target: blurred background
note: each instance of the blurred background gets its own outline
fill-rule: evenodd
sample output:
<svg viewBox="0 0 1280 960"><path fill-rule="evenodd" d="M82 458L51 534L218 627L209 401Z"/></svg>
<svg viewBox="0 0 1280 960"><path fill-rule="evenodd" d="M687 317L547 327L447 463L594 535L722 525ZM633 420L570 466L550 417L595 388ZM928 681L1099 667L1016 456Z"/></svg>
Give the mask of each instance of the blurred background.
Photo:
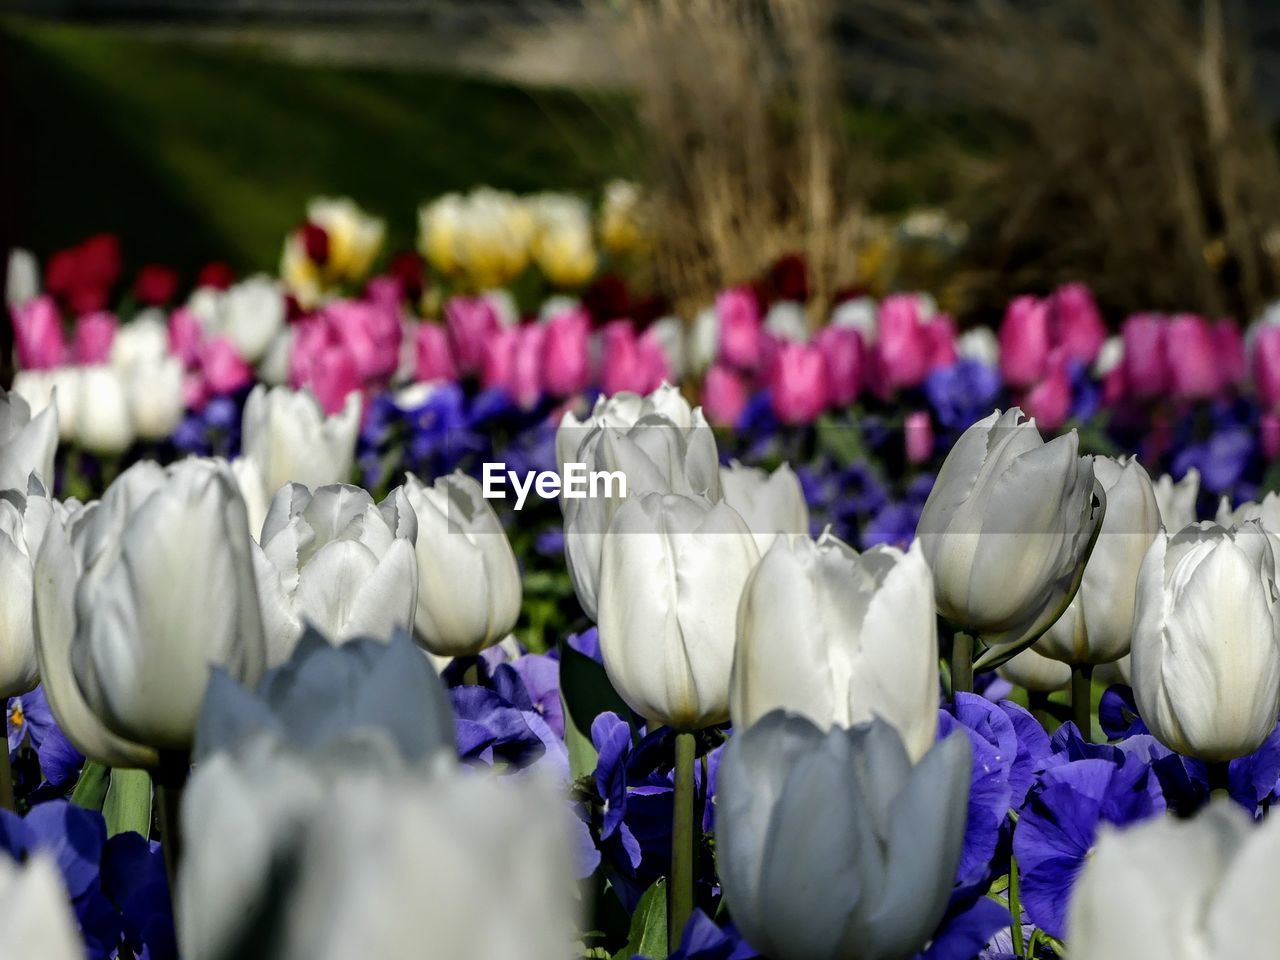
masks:
<svg viewBox="0 0 1280 960"><path fill-rule="evenodd" d="M1136 310L1187 310L1249 319L1274 298L1280 285L1280 60L1280 5L1265 0L592 0L530 3L404 0L0 0L2 247L21 243L41 258L103 230L121 236L127 270L156 260L177 267L187 283L207 261L225 260L239 272L278 269L283 236L298 227L313 195L347 195L388 222L387 257L415 247L418 205L443 193L484 184L513 191L568 190L596 203L609 180L622 177L641 184L652 236L651 291L689 315L719 289L803 263L810 311L823 317L843 290L928 289L963 322L995 319L1011 296L1077 280L1089 282L1108 317Z"/></svg>

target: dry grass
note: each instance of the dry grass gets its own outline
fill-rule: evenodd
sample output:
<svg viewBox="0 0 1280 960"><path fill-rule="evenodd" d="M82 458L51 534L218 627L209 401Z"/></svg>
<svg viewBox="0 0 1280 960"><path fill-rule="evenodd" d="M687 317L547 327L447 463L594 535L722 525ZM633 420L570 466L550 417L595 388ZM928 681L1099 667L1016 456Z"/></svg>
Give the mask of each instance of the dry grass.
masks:
<svg viewBox="0 0 1280 960"><path fill-rule="evenodd" d="M973 226L969 278L976 300L994 305L1015 290L1040 290L1067 279L1087 279L1105 302L1119 309L1164 308L1253 315L1278 292L1277 262L1267 253L1268 235L1280 225L1280 164L1253 97L1248 49L1237 12L1225 0L1056 0L1034 3L1005 0L857 0L859 24L879 38L888 54L882 67L931 100L942 98L990 122L1000 131L991 175L980 179L961 211Z"/></svg>
<svg viewBox="0 0 1280 960"><path fill-rule="evenodd" d="M724 285L756 279L783 254L802 253L808 261L812 288L811 315L816 324L824 317L833 289L850 279L854 270L853 239L861 213L850 183L848 153L840 135L840 105L832 30L833 0L642 0L611 6L620 59L636 93L656 229L659 282L685 309L700 305Z"/></svg>

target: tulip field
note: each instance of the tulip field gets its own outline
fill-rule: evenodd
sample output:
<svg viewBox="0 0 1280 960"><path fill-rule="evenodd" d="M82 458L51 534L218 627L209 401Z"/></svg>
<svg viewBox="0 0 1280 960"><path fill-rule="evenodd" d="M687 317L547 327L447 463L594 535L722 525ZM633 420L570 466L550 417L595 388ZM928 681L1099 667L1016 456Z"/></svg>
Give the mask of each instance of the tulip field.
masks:
<svg viewBox="0 0 1280 960"><path fill-rule="evenodd" d="M416 251L385 250L386 223L346 198L317 198L282 244L278 271L242 276L216 260L189 279L158 262L128 268L118 238L103 233L43 259L14 250L6 281L16 375L0 399L0 695L7 699L8 752L0 766L0 958L584 960L1010 960L1239 960L1280 951L1280 913L1268 903L1280 866L1280 610L1280 308L1246 322L1191 314L1107 316L1081 282L1014 298L993 326L947 315L928 292L843 290L819 306L800 257L679 311L644 284L652 249L641 188L619 180L595 204L568 194L519 195L483 188L422 204Z"/></svg>

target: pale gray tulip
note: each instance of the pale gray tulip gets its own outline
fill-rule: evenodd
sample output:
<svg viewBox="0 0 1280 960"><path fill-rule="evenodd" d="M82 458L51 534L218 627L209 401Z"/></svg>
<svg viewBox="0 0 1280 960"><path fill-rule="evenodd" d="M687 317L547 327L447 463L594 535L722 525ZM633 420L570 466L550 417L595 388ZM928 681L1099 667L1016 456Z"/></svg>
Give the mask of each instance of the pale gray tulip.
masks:
<svg viewBox="0 0 1280 960"><path fill-rule="evenodd" d="M1161 516L1148 474L1135 459L1122 463L1110 458L1094 457L1094 474L1105 490L1107 507L1101 529L1089 559L1078 591L1066 611L1035 644L1036 652L1070 665L1099 664L1117 660L1129 652L1138 572L1149 546L1161 527Z"/></svg>
<svg viewBox="0 0 1280 960"><path fill-rule="evenodd" d="M1131 657L1133 687L1139 712L1153 735L1173 751L1211 761L1227 760L1253 752L1274 729L1280 709L1280 600L1277 595L1273 539L1254 521L1228 530L1210 523L1193 524L1172 537L1162 532L1154 540L1140 569Z"/></svg>
<svg viewBox="0 0 1280 960"><path fill-rule="evenodd" d="M985 418L966 429L946 458L920 517L917 534L934 575L937 611L961 629L981 637L987 649L975 665L995 667L1031 643L1059 618L1077 591L1105 509L1105 494L1094 476L1092 459L1078 456L1079 440L1075 431L1045 443L1032 420L1024 421L1018 407Z"/></svg>
<svg viewBox="0 0 1280 960"><path fill-rule="evenodd" d="M1198 520L1196 504L1200 489L1200 475L1198 470L1193 467L1188 469L1181 479L1175 483L1169 474L1163 474L1152 485L1159 507L1163 525L1170 534L1175 534L1186 526Z"/></svg>
<svg viewBox="0 0 1280 960"><path fill-rule="evenodd" d="M264 494L268 500L284 485L296 482L312 489L331 484L349 482L360 419L361 399L357 393L349 394L341 412L328 417L310 390L293 391L285 387L269 388L259 384L251 392L245 404L242 425L242 448L244 458L253 462L262 481Z"/></svg>
<svg viewBox="0 0 1280 960"><path fill-rule="evenodd" d="M879 721L850 730L834 729L825 734L806 720L776 711L729 740L718 771L716 845L719 876L734 922L750 944L773 960L907 960L924 947L945 912L963 846L971 768L970 740L960 731L939 742L914 766L893 727Z"/></svg>
<svg viewBox="0 0 1280 960"><path fill-rule="evenodd" d="M15 862L7 853L0 851L0 956L8 958L38 958L42 960L82 960L85 956L84 945L58 865L52 853L45 851L36 852L22 864Z"/></svg>
<svg viewBox="0 0 1280 960"><path fill-rule="evenodd" d="M653 493L628 499L617 512L604 540L600 588L599 638L606 671L615 689L637 714L682 730L696 729L728 720L730 676L733 664L738 606L746 581L759 558L754 539L740 516L725 503L713 505L704 498Z"/></svg>
<svg viewBox="0 0 1280 960"><path fill-rule="evenodd" d="M39 264L33 253L23 248L14 247L9 254L7 264L7 272L5 289L6 305L14 308L23 306L40 294L40 271Z"/></svg>
<svg viewBox="0 0 1280 960"><path fill-rule="evenodd" d="M276 494L263 527L260 546L253 545L254 565L266 639L267 665L272 668L286 662L308 622L337 645L356 636L371 636L387 641L395 629L411 629L415 619L418 585L416 550L417 522L403 489L398 487L379 505L360 487L338 484L319 488L313 493L300 484L289 484Z"/></svg>
<svg viewBox="0 0 1280 960"><path fill-rule="evenodd" d="M626 477L626 497L633 498L649 493L670 493L686 496L702 496L714 503L721 499L719 459L714 436L699 407L691 409L675 388L666 385L645 398L620 393L583 424L563 422L557 434L558 454L577 446L572 459L561 462L583 462L589 471L620 472ZM592 620L598 616L601 554L605 533L623 500L619 487L609 495L562 500L565 516L565 552L570 575L582 609Z"/></svg>
<svg viewBox="0 0 1280 960"><path fill-rule="evenodd" d="M827 532L816 543L806 536L779 536L749 578L740 603L729 709L735 729L742 731L776 708L807 717L822 728L851 726L878 717L897 729L913 759L918 759L936 742L939 701L937 628L932 606L933 582L918 543L906 553L891 547L875 547L861 555Z"/></svg>
<svg viewBox="0 0 1280 960"><path fill-rule="evenodd" d="M28 401L16 392L0 391L0 490L9 489L26 490L30 475L35 471L46 483L52 483L53 464L58 442L58 411L51 404L33 417Z"/></svg>
<svg viewBox="0 0 1280 960"><path fill-rule="evenodd" d="M438 478L430 488L408 473L404 487L407 502L417 519L416 547L418 582L415 634L419 643L436 656L471 656L507 637L519 617L523 594L518 566L504 528L475 480L458 471L451 475Z"/></svg>
<svg viewBox="0 0 1280 960"><path fill-rule="evenodd" d="M211 666L221 666L242 682L255 682L264 669L265 647L244 507L224 462L187 460L163 470L146 461L127 470L74 524L50 523L38 553L35 570L35 607L38 657L49 703L64 732L88 756L114 765L141 766L154 761L156 750L188 750Z"/></svg>
<svg viewBox="0 0 1280 960"><path fill-rule="evenodd" d="M358 763L323 765L259 739L248 753L216 755L195 771L182 815L187 844L178 885L178 930L183 956L195 960L224 960L251 955L297 960L336 960L358 954L401 960L429 955L459 960L559 960L572 955L579 917L569 853L568 809L555 793L534 780L477 776L444 762L427 773Z"/></svg>
<svg viewBox="0 0 1280 960"><path fill-rule="evenodd" d="M129 364L123 373L129 410L135 432L140 439L155 441L167 439L181 422L185 409L184 386L184 372L180 359L175 356L167 356L157 360L138 359Z"/></svg>
<svg viewBox="0 0 1280 960"><path fill-rule="evenodd" d="M1034 646L1023 650L1007 661L998 668L999 675L1009 682L1030 691L1047 693L1065 689L1071 682L1071 669L1066 663L1041 655Z"/></svg>
<svg viewBox="0 0 1280 960"><path fill-rule="evenodd" d="M728 467L720 467L720 483L723 499L741 515L755 537L760 554L764 556L778 534L808 534L810 527L809 510L798 478L788 463L784 463L771 474L759 468L744 466L734 459Z"/></svg>
<svg viewBox="0 0 1280 960"><path fill-rule="evenodd" d="M1274 908L1275 865L1280 859L1280 821L1273 817L1256 827L1247 814L1230 801L1216 800L1190 820L1161 817L1118 831L1105 825L1072 891L1068 927L1071 954L1093 960L1219 960L1271 956L1280 940L1280 912Z"/></svg>

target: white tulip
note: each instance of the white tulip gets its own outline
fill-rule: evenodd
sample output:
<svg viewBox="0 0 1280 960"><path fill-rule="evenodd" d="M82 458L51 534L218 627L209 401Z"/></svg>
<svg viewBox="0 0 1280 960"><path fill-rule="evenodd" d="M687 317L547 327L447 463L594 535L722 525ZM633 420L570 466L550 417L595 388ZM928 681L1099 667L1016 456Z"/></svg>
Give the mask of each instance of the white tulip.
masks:
<svg viewBox="0 0 1280 960"><path fill-rule="evenodd" d="M744 466L734 459L729 466L720 468L720 483L723 499L740 514L755 537L760 555L765 556L778 534L808 534L810 523L809 512L799 480L789 464L783 463L770 475L762 469Z"/></svg>
<svg viewBox="0 0 1280 960"><path fill-rule="evenodd" d="M999 340L989 327L981 326L970 329L958 337L956 343L956 352L959 357L965 359L973 359L992 367L997 367L999 363Z"/></svg>
<svg viewBox="0 0 1280 960"><path fill-rule="evenodd" d="M1252 520L1258 520L1264 529L1271 533L1280 534L1280 495L1273 491L1267 493L1260 502L1248 501L1233 509L1228 498L1222 496L1216 520L1220 526L1233 526Z"/></svg>
<svg viewBox="0 0 1280 960"><path fill-rule="evenodd" d="M169 337L166 323L159 311L150 310L137 316L128 323L121 325L112 340L110 358L112 364L125 372L136 363L157 363L169 355Z"/></svg>
<svg viewBox="0 0 1280 960"><path fill-rule="evenodd" d="M1138 571L1149 546L1161 527L1160 511L1147 473L1135 459L1122 463L1107 457L1094 458L1094 473L1106 492L1107 508L1099 535L1087 564L1080 588L1067 610L1035 644L1036 652L1071 665L1109 663L1129 653Z"/></svg>
<svg viewBox="0 0 1280 960"><path fill-rule="evenodd" d="M82 960L85 956L84 945L58 865L51 852L39 851L21 865L13 861L6 852L0 853L0 957L28 957L43 960Z"/></svg>
<svg viewBox="0 0 1280 960"><path fill-rule="evenodd" d="M21 248L15 248L10 251L7 263L7 273L5 291L6 305L11 308L17 308L36 298L40 293L40 274L39 265L34 255L28 250Z"/></svg>
<svg viewBox="0 0 1280 960"><path fill-rule="evenodd" d="M1198 520L1196 505L1200 486L1200 472L1194 468L1189 468L1181 480L1175 483L1169 474L1162 475L1152 486L1158 503L1163 524L1169 533L1173 534Z"/></svg>
<svg viewBox="0 0 1280 960"><path fill-rule="evenodd" d="M922 513L916 532L934 575L937 611L963 630L979 635L988 647L976 666L996 666L1034 640L1058 619L1076 592L1105 508L1105 494L1094 478L1092 459L1078 456L1079 438L1074 431L1045 444L1032 420L1023 422L1018 407L1002 413L997 412L967 428L946 458Z"/></svg>
<svg viewBox="0 0 1280 960"><path fill-rule="evenodd" d="M183 382L185 374L180 359L175 356L166 356L155 360L137 359L124 370L127 400L134 428L138 436L145 440L159 441L168 438L181 423L185 409Z"/></svg>
<svg viewBox="0 0 1280 960"><path fill-rule="evenodd" d="M1071 668L1063 662L1041 655L1034 646L1023 650L1007 661L998 668L999 675L1011 683L1030 691L1046 693L1064 689L1069 685L1071 678Z"/></svg>
<svg viewBox="0 0 1280 960"><path fill-rule="evenodd" d="M0 490L8 489L27 490L30 473L35 472L48 484L53 480L53 464L58 442L58 411L51 404L33 417L31 406L17 391L5 392L0 389Z"/></svg>
<svg viewBox="0 0 1280 960"><path fill-rule="evenodd" d="M379 507L362 488L344 485L325 486L312 493L300 484L282 487L273 500L262 531L261 546L253 545L254 563L266 639L267 667L279 666L287 660L308 622L315 626L335 645L361 635L387 640L395 629L410 629L414 622L418 584L414 542L418 525L402 489L397 487Z"/></svg>
<svg viewBox="0 0 1280 960"><path fill-rule="evenodd" d="M696 315L690 333L688 345L689 372L702 375L714 362L718 353L719 333L719 321L717 312L714 306L706 306Z"/></svg>
<svg viewBox="0 0 1280 960"><path fill-rule="evenodd" d="M777 707L807 717L823 729L854 726L878 716L897 729L913 761L918 761L936 740L939 708L938 649L932 578L918 543L906 553L892 547L877 547L861 554L826 532L816 543L807 536L779 536L746 582L737 618L737 642L730 695L730 712L735 729L743 730Z"/></svg>
<svg viewBox="0 0 1280 960"><path fill-rule="evenodd" d="M522 605L522 585L515 556L501 523L475 480L457 471L450 476L437 478L430 488L408 473L403 491L418 523L416 544L418 587L415 625L418 642L437 656L471 656L502 640L515 625Z"/></svg>
<svg viewBox="0 0 1280 960"><path fill-rule="evenodd" d="M1211 761L1231 759L1254 751L1274 729L1280 709L1280 600L1277 595L1273 539L1253 521L1228 530L1209 523L1191 525L1172 538L1163 532L1154 539L1140 569L1133 635L1131 670L1138 711L1153 735L1173 751Z"/></svg>
<svg viewBox="0 0 1280 960"><path fill-rule="evenodd" d="M584 463L589 471L620 472L626 477L626 496L631 499L650 492L705 497L713 503L720 501L720 467L714 434L699 408L691 408L675 388L666 385L644 399L632 394L621 394L597 409L586 423L563 420L557 434L557 452L577 448L570 461ZM565 549L571 579L584 612L594 620L597 615L601 557L604 535L623 499L616 485L612 495L562 501L565 513Z"/></svg>
<svg viewBox="0 0 1280 960"><path fill-rule="evenodd" d="M712 505L705 498L654 493L628 499L617 512L604 539L600 581L599 636L605 667L614 688L635 711L650 720L688 731L722 722L729 716L730 675L733 665L738 605L748 578L759 558L755 542L742 518L727 504Z"/></svg>
<svg viewBox="0 0 1280 960"><path fill-rule="evenodd" d="M69 364L44 370L19 370L15 375L12 391L22 397L28 404L33 418L56 404L57 435L60 440L73 443L76 438L76 418L81 368Z"/></svg>
<svg viewBox="0 0 1280 960"><path fill-rule="evenodd" d="M211 666L221 666L244 684L256 683L264 668L265 648L244 506L224 463L188 459L163 470L145 461L130 468L109 487L101 503L87 508L73 523L50 522L34 565L37 652L46 695L63 731L86 755L116 766L144 766L154 762L156 750L188 750Z"/></svg>
<svg viewBox="0 0 1280 960"><path fill-rule="evenodd" d="M1280 937L1280 912L1274 908L1275 865L1280 858L1280 822L1272 817L1255 826L1245 812L1227 800L1217 800L1189 820L1162 816L1119 831L1105 825L1072 891L1067 935L1072 955L1095 960L1219 960L1271 956Z"/></svg>
<svg viewBox="0 0 1280 960"><path fill-rule="evenodd" d="M265 496L269 498L288 483L299 483L312 489L330 484L347 482L350 478L360 420L361 401L358 393L349 394L342 412L328 417L310 390L294 391L284 387L268 388L259 384L250 393L243 412L242 449L244 458L253 461L262 480Z"/></svg>
<svg viewBox="0 0 1280 960"><path fill-rule="evenodd" d="M293 341L292 327L286 327L275 335L256 368L259 381L271 387L287 385L289 376L289 365ZM409 338L408 342L412 345L413 341Z"/></svg>
<svg viewBox="0 0 1280 960"><path fill-rule="evenodd" d="M648 329L661 346L668 363L668 370L672 380L681 381L687 373L688 358L685 343L685 322L676 316L665 316L653 322Z"/></svg>
<svg viewBox="0 0 1280 960"><path fill-rule="evenodd" d="M285 328L286 314L284 294L278 282L264 275L256 275L234 285L223 294L220 314L221 332L231 340L242 357L251 364L263 359L279 332Z"/></svg>
<svg viewBox="0 0 1280 960"><path fill-rule="evenodd" d="M780 301L770 307L763 322L763 330L779 338L798 343L806 343L809 337L808 319L803 304L791 301Z"/></svg>
<svg viewBox="0 0 1280 960"><path fill-rule="evenodd" d="M830 325L837 327L848 327L858 330L866 344L874 344L878 338L877 305L873 298L864 296L841 302L832 312Z"/></svg>
<svg viewBox="0 0 1280 960"><path fill-rule="evenodd" d="M66 510L48 498L39 483L33 481L27 493L11 490L0 492L0 700L30 692L39 682L39 668L36 655L33 619L34 578L33 573L35 557L48 525L55 514L66 516Z"/></svg>
<svg viewBox="0 0 1280 960"><path fill-rule="evenodd" d="M94 453L104 455L116 455L124 452L133 444L136 434L130 411L125 379L117 368L109 365L95 365L80 368L75 418L77 439L80 445Z"/></svg>

